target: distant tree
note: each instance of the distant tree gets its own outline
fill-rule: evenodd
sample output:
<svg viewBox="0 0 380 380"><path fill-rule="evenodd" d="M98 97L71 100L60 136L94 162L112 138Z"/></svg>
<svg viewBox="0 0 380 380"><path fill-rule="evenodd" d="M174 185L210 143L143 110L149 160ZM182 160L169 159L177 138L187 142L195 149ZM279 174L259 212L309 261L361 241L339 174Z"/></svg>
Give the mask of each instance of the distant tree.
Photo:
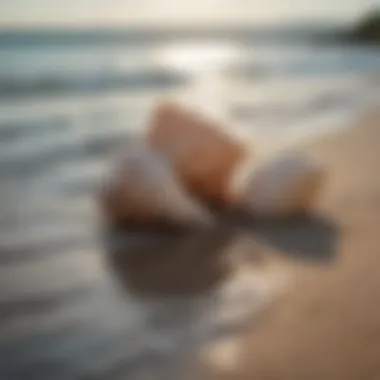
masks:
<svg viewBox="0 0 380 380"><path fill-rule="evenodd" d="M352 35L353 38L361 41L376 42L380 43L380 9L370 11L367 15L362 18L354 29Z"/></svg>

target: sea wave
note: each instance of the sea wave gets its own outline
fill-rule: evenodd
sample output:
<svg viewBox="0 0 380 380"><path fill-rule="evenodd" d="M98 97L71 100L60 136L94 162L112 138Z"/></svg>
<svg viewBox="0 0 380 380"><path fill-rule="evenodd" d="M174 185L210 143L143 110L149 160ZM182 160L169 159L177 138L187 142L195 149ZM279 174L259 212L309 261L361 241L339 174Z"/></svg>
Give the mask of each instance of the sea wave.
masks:
<svg viewBox="0 0 380 380"><path fill-rule="evenodd" d="M132 91L147 91L162 88L166 88L179 85L186 82L186 77L181 73L158 68L153 70L124 72L120 71L113 71L97 72L82 74L68 74L60 73L48 74L37 76L0 76L0 98L9 97L54 95L78 93L125 90Z"/></svg>

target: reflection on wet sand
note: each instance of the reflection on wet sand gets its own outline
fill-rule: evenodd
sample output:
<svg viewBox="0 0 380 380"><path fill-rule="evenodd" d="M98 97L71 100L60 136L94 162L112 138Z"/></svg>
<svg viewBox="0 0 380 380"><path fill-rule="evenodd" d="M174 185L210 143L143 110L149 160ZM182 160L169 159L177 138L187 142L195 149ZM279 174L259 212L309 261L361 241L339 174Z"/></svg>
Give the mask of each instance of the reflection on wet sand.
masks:
<svg viewBox="0 0 380 380"><path fill-rule="evenodd" d="M108 234L108 239L115 239L119 235L119 244L109 244L108 261L112 270L114 270L128 289L134 292L161 295L182 296L195 294L209 290L225 279L231 269L228 261L227 248L234 234L232 226L222 225L202 230L178 230L168 228L161 232L137 232L134 237L126 238L123 245L122 240L123 231L113 231Z"/></svg>

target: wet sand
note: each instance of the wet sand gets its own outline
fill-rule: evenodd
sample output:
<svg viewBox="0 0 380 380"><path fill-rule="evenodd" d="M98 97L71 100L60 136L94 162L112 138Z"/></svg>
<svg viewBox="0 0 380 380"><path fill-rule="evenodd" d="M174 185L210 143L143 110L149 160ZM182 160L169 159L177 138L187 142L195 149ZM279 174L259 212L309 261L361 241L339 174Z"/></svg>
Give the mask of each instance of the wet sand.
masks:
<svg viewBox="0 0 380 380"><path fill-rule="evenodd" d="M317 286L312 289L320 289L320 272L325 273L322 282L335 283L331 268L340 267L343 262L353 270L362 263L371 263L361 258L367 253L376 253L379 217L375 206L380 184L377 174L377 150L380 146L380 133L377 127L378 115L371 115L357 127L340 135L326 138L305 148L325 159L330 174L326 189L317 208L307 216L274 222L239 216L219 216L213 228L201 231L183 231L169 230L155 231L127 230L122 233L127 245L109 244L109 237L100 236L99 221L93 195L84 192L74 197L63 195L31 205L30 199L15 196L13 191L9 192L9 206L17 202L20 211L11 226L8 217L4 223L0 251L0 377L12 379L129 379L178 379L185 374L191 376L201 356L202 364L207 362L244 371L245 363L236 365L225 342L238 342L234 347L244 347L235 338L246 334L249 320L253 320L252 337L260 330L272 353L279 339L286 341L282 334L289 328L273 334L266 312L279 315L277 303L285 299L282 294L315 277ZM263 347L259 339L251 338L245 350L250 356L259 358ZM309 320L301 317L297 325ZM374 265L368 269L375 272L378 266ZM270 354L266 362L271 363Z"/></svg>
<svg viewBox="0 0 380 380"><path fill-rule="evenodd" d="M326 136L304 147L309 152L316 155L325 161L328 169L327 187L313 212L334 228L334 242L330 247L330 262L323 265L305 264L292 286L288 287L284 294L257 318L253 318L242 337L233 335L221 345L200 354L201 368L195 379L214 379L243 380L247 379L268 380L367 380L380 378L380 306L380 187L379 164L380 140L380 113L372 112L351 128L332 136ZM320 246L321 237L314 240L302 233L297 235L299 241L308 240L308 245ZM284 240L289 239L290 234L284 233Z"/></svg>

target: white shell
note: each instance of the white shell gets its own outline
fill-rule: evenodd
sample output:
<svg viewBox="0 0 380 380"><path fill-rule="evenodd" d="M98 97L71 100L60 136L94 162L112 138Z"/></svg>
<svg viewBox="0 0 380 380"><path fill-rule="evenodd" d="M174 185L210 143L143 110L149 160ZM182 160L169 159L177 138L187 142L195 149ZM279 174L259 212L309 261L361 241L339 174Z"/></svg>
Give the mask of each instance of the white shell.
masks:
<svg viewBox="0 0 380 380"><path fill-rule="evenodd" d="M145 220L149 222L168 222L208 224L212 217L194 200L187 194L175 177L170 167L159 154L140 143L136 143L125 148L110 177L104 192L105 198L110 195L115 199L118 207L115 215L115 207L108 215L110 219L122 217L123 220L131 222Z"/></svg>
<svg viewBox="0 0 380 380"><path fill-rule="evenodd" d="M299 212L305 211L310 208L322 184L324 171L320 163L300 152L289 151L280 154L270 160L255 167L251 165L249 171L247 166L244 169L244 173L237 173L235 180L233 191L236 195L239 205L249 211L265 216L287 216Z"/></svg>

